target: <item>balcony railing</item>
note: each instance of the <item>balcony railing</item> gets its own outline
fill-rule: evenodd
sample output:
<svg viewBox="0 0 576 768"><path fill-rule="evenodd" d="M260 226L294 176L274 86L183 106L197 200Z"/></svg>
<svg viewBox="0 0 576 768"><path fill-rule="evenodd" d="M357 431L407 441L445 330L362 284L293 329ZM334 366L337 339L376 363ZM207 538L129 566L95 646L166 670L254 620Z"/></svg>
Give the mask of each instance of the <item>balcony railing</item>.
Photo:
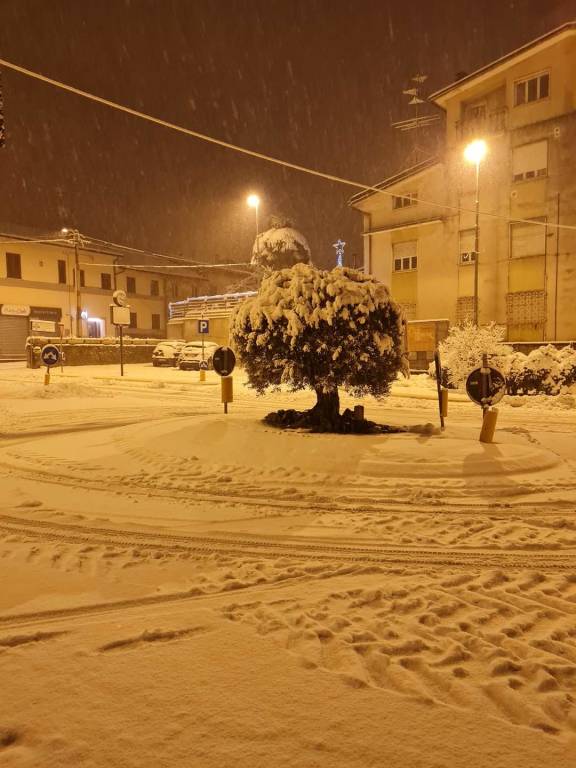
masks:
<svg viewBox="0 0 576 768"><path fill-rule="evenodd" d="M500 133L505 131L507 127L507 120L508 110L506 106L492 111L483 116L477 116L473 118L465 119L456 122L456 128L459 138L463 140Z"/></svg>

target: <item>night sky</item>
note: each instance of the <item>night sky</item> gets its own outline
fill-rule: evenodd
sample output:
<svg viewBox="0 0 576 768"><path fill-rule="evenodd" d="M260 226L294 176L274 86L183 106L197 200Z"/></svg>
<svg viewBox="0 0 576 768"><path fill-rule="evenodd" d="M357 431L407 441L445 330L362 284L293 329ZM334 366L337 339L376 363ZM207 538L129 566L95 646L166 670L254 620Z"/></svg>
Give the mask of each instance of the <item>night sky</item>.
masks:
<svg viewBox="0 0 576 768"><path fill-rule="evenodd" d="M170 121L264 153L368 183L376 183L408 164L413 136L395 133L389 123L411 116L403 90L418 71L429 74L425 94L453 81L457 72L469 72L576 16L576 0L413 0L409 3L382 0L43 0L0 0L0 56L33 70ZM4 69L3 75L7 144L0 152L0 223L28 225L51 231L68 224L92 236L209 262L248 260L254 234L254 212L246 207L245 196L254 190L262 197L261 219L265 222L269 214L287 215L309 239L314 262L323 267L334 262L333 242L339 237L347 241L346 260L361 252L361 218L346 205L355 190L273 166L143 122ZM432 152L438 138L431 132L421 138Z"/></svg>

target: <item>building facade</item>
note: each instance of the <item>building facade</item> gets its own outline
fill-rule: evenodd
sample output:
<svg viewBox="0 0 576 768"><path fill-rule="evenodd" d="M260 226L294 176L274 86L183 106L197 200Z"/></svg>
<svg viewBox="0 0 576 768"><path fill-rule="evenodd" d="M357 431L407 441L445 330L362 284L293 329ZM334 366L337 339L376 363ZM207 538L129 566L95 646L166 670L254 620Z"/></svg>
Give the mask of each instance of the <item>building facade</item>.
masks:
<svg viewBox="0 0 576 768"><path fill-rule="evenodd" d="M16 360L25 358L25 342L28 335L52 336L61 332L65 336L102 337L115 335L115 329L109 319L113 290L125 289L130 309L130 327L125 329L125 334L137 337L167 338L168 302L205 292L209 279L199 274L183 274L181 270L171 271L153 267L148 268L134 267L142 258L120 248L109 249L83 244L77 250L72 242L39 242L30 237L0 234L0 360Z"/></svg>
<svg viewBox="0 0 576 768"><path fill-rule="evenodd" d="M572 304L576 288L576 59L576 23L568 23L433 94L430 100L446 112L445 147L444 156L421 163L377 185L380 192L368 190L352 197L351 205L363 213L364 269L390 286L393 297L403 305L408 320L422 321L444 319L453 324L473 317L475 294L478 299L478 320L482 324L494 321L506 327L508 341L576 340L576 312ZM488 152L479 165L479 247L476 253L476 166L464 160L464 147L476 138L485 141ZM478 262L478 284L475 292L474 277L476 258Z"/></svg>

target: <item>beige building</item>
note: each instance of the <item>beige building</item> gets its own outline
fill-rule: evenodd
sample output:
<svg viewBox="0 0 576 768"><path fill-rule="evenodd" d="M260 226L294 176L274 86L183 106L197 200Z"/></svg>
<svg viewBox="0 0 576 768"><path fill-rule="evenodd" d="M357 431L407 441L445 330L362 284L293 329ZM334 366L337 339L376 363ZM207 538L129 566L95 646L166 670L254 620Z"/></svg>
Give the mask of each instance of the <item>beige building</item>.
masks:
<svg viewBox="0 0 576 768"><path fill-rule="evenodd" d="M82 243L77 252L73 242L39 242L29 235L0 234L0 360L25 358L25 341L28 335L53 335L62 329L64 336L77 335L77 326L82 337L115 336L115 329L110 320L110 305L114 289L123 289L127 293L131 324L124 332L131 336L166 339L169 302L206 293L210 280L198 272L162 269L158 267L136 268L143 260L143 254L120 248L97 247L91 243ZM78 326L76 322L78 306L80 316Z"/></svg>
<svg viewBox="0 0 576 768"><path fill-rule="evenodd" d="M488 152L479 167L479 205L478 312L480 324L495 321L506 326L509 341L576 340L576 313L573 302L576 294L576 23L568 23L433 94L430 100L446 112L445 155L404 171L378 185L382 193L367 190L352 197L351 205L363 213L364 268L391 287L392 295L403 305L409 320L447 319L453 324L472 316L474 303L476 166L465 161L462 151L471 140L484 139Z"/></svg>

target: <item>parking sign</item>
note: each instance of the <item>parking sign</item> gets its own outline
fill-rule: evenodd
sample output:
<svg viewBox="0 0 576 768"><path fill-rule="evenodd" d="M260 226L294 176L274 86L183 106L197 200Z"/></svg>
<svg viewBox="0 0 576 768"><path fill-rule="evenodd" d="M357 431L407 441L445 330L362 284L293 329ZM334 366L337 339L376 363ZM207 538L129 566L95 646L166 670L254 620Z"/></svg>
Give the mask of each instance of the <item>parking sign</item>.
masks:
<svg viewBox="0 0 576 768"><path fill-rule="evenodd" d="M201 334L208 334L209 332L209 320L204 319L200 319L199 321L198 319L198 333Z"/></svg>

